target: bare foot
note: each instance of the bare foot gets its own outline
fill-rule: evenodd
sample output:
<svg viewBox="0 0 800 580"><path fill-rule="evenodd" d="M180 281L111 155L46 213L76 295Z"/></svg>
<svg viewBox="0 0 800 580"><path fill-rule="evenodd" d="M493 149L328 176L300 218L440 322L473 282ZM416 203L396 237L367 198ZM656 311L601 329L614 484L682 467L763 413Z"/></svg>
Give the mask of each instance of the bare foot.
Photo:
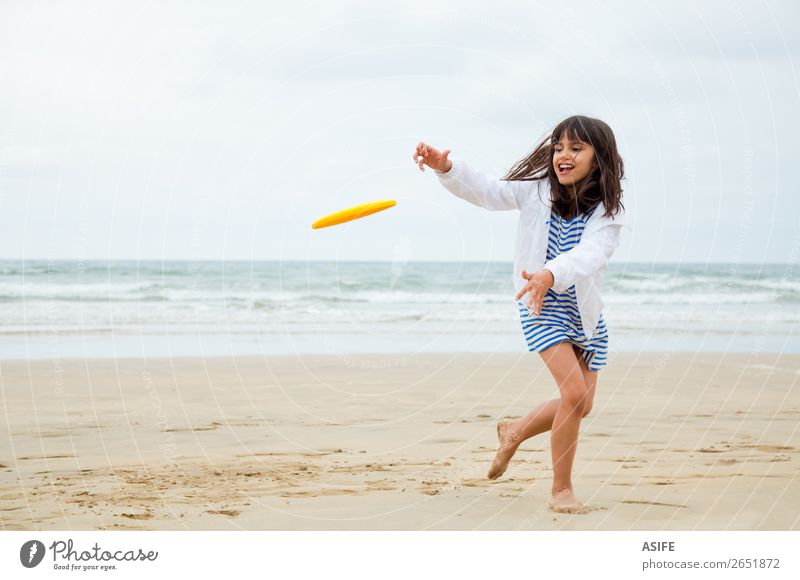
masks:
<svg viewBox="0 0 800 580"><path fill-rule="evenodd" d="M553 494L547 504L550 509L555 512L562 513L578 514L587 513L587 509L585 505L580 502L576 499L572 490L570 489L563 489L560 492Z"/></svg>
<svg viewBox="0 0 800 580"><path fill-rule="evenodd" d="M497 424L497 431L499 443L499 448L487 476L490 479L496 479L503 475L507 468L509 462L515 453L518 447L518 443L516 443L516 437L509 431L510 421L502 421Z"/></svg>

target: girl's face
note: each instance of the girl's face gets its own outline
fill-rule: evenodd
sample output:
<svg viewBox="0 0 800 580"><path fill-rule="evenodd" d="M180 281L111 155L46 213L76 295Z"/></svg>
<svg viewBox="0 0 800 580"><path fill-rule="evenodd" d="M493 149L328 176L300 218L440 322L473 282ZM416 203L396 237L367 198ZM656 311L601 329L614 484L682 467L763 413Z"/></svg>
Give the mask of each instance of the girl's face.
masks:
<svg viewBox="0 0 800 580"><path fill-rule="evenodd" d="M561 184L567 186L575 186L590 174L596 166L594 150L589 144L581 141L570 141L567 136L563 135L560 141L553 145L553 156L552 163L558 179Z"/></svg>

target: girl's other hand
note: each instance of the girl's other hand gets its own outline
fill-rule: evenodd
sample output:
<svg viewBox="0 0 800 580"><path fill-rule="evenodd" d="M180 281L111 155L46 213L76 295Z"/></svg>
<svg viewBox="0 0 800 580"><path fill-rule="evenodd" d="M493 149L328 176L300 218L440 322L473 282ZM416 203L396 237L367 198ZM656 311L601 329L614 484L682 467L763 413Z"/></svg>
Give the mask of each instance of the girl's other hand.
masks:
<svg viewBox="0 0 800 580"><path fill-rule="evenodd" d="M422 142L417 145L413 158L418 165L420 170L424 172L424 164L436 170L444 172L448 172L452 166L452 162L447 158L451 151L447 149L441 152L434 148Z"/></svg>
<svg viewBox="0 0 800 580"><path fill-rule="evenodd" d="M530 310L533 305L534 314L538 316L541 311L544 297L547 291L554 282L554 278L551 272L546 269L542 269L534 274L530 274L523 270L521 276L528 281L526 285L516 296L517 301L526 294L531 293L527 303L527 308Z"/></svg>

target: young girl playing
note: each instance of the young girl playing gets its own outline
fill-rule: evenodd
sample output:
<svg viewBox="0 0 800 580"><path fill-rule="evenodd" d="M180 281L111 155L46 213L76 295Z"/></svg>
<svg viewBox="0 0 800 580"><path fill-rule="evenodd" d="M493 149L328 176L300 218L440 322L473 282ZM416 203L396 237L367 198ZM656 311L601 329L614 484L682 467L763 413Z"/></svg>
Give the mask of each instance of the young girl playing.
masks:
<svg viewBox="0 0 800 580"><path fill-rule="evenodd" d="M501 476L522 441L550 430L554 478L548 507L556 512L584 513L584 505L575 498L571 476L581 421L591 411L599 371L607 364L608 332L602 313L603 303L600 292L607 263L619 243L622 226L630 228L621 199L624 168L612 130L605 122L583 116L572 116L561 122L529 155L513 166L502 180L492 179L457 159L448 159L451 150L439 151L424 143L419 143L413 157L422 172L425 164L434 169L442 185L455 195L488 210L520 210L513 278L524 337L529 350L540 354L557 383L561 398L544 402L519 420L498 422L499 449L487 476L492 480Z"/></svg>

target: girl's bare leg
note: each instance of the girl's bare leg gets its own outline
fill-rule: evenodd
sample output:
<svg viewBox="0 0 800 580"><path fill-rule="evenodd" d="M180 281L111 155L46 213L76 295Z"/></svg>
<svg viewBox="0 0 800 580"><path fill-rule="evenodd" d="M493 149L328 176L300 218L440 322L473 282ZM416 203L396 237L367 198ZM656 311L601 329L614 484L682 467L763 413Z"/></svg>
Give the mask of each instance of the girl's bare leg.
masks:
<svg viewBox="0 0 800 580"><path fill-rule="evenodd" d="M552 496L547 505L554 511L569 513L580 513L584 506L574 496L571 474L578 441L581 419L584 412L586 398L588 389L582 373L580 365L570 344L562 342L542 352L541 355L556 381L561 394L559 406L553 420L551 431L551 446L554 476L552 488Z"/></svg>
<svg viewBox="0 0 800 580"><path fill-rule="evenodd" d="M561 399L555 399L546 402L537 407L525 416L514 421L505 421L498 423L497 428L499 443L499 448L488 474L488 479L495 479L501 476L505 471L509 462L522 442L527 439L536 435L550 430Z"/></svg>
<svg viewBox="0 0 800 580"><path fill-rule="evenodd" d="M561 402L559 398L541 404L526 415L514 421L501 421L497 426L499 449L487 476L490 479L495 479L501 476L505 471L509 462L522 442L534 436L550 430ZM597 380L597 371L590 371L581 356L580 350L573 346L585 383L588 389L583 409L583 416L587 415L591 408ZM559 345L553 345L547 352Z"/></svg>

